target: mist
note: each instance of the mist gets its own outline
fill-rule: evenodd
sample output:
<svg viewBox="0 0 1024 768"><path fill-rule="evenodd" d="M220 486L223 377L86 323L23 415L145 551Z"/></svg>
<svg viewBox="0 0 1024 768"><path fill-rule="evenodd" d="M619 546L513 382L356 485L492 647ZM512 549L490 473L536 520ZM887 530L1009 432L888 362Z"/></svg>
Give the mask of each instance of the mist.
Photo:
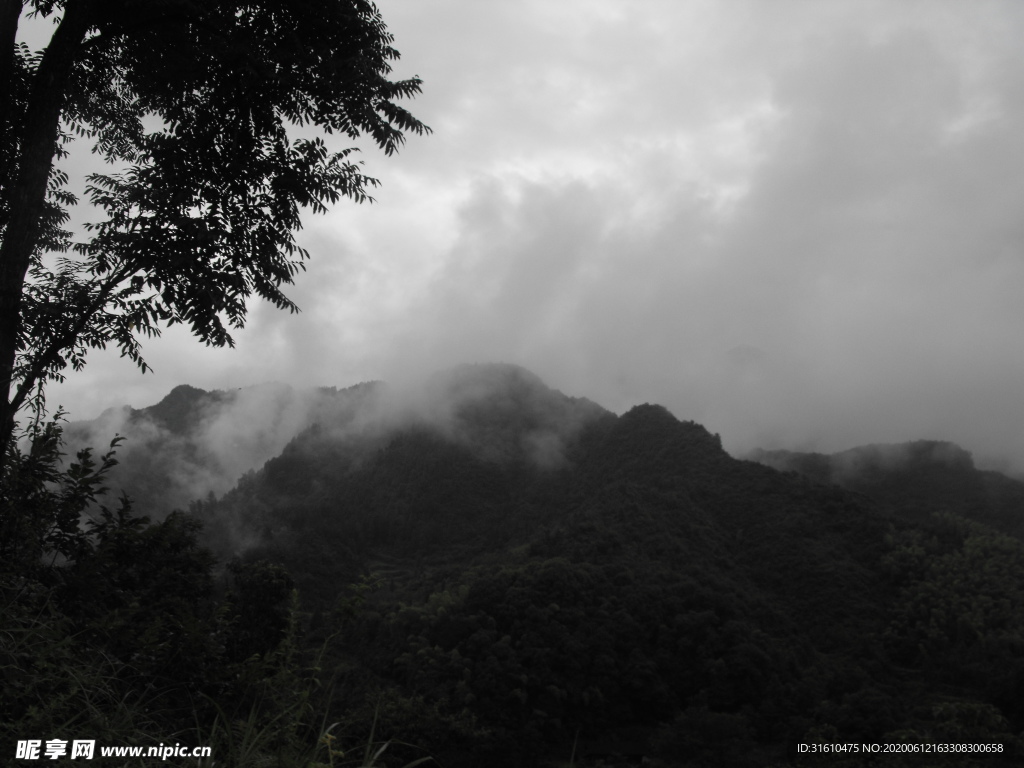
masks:
<svg viewBox="0 0 1024 768"><path fill-rule="evenodd" d="M185 387L171 392L160 404L147 402L142 410L126 406L106 410L96 419L71 423L65 433L69 455L83 448L92 448L95 453L104 449L116 435L124 438L114 455L119 464L110 475L109 482L115 493L126 492L142 512L161 516L174 509L187 509L192 500L223 494L234 487L240 476L279 454L294 436L338 406L336 393L272 383L226 391L202 392Z"/></svg>
<svg viewBox="0 0 1024 768"><path fill-rule="evenodd" d="M341 390L333 388L297 388L274 382L228 391L205 391L186 386L178 387L159 402L138 410L128 406L108 409L96 419L69 423L65 435L69 456L87 447L101 454L116 436L123 438L114 455L118 463L107 477L113 498L125 492L139 512L162 517L174 509L189 509L193 501L223 496L246 474L257 471L296 441L293 450L310 451L326 446L353 445L360 454L369 445L381 445L401 431L426 430L465 447L485 462L525 462L543 472L567 467L566 450L586 424L607 412L592 402L555 393L529 371L510 365L460 366L396 384L368 382Z"/></svg>
<svg viewBox="0 0 1024 768"><path fill-rule="evenodd" d="M627 2L527 3L511 8L454 1L387 4L381 9L403 55L395 75L421 75L425 93L409 107L436 131L388 159L365 152L366 170L384 183L373 206L340 205L327 216L307 219L301 242L313 257L290 294L304 310L296 317L256 303L234 350L206 349L175 328L143 348L156 373L142 376L113 352L91 355L88 367L49 394L81 419L128 402L136 407L157 401L176 384L228 390L274 379L298 388L352 385L362 381L419 382L430 372L464 362L503 361L522 365L567 395L584 396L617 413L644 401L662 403L678 417L703 423L736 456L756 447L832 452L863 444L948 439L971 451L978 465L1024 474L1024 369L1023 258L1024 153L1018 137L1024 133L1024 8L1018 2ZM234 427L222 423L210 442L230 446Z"/></svg>

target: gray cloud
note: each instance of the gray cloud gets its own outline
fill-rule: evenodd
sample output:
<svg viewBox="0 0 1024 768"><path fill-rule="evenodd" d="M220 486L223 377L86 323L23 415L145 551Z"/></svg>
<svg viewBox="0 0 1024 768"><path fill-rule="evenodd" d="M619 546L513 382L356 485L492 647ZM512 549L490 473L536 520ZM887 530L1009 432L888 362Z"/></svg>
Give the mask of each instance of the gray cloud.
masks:
<svg viewBox="0 0 1024 768"><path fill-rule="evenodd" d="M463 361L506 360L524 365L564 392L587 396L616 411L642 401L662 402L682 418L701 420L734 452L760 446L836 450L860 443L932 438L959 441L982 463L1002 457L1024 472L1024 421L1017 403L1024 380L1024 315L1018 310L1024 282L1022 103L1024 11L1017 2L613 2L484 4L455 1L386 4L382 9L403 54L397 74L424 76L426 92L411 107L437 130L388 161L367 152L367 169L385 182L376 207L345 206L309 222L303 238L315 257L293 293L305 311L294 317L257 305L235 351L206 350L179 333L147 346L158 376L140 378L114 356L97 355L85 372L50 397L91 413L120 402L153 403L178 382L221 389L266 380L345 386L368 378L394 381Z"/></svg>

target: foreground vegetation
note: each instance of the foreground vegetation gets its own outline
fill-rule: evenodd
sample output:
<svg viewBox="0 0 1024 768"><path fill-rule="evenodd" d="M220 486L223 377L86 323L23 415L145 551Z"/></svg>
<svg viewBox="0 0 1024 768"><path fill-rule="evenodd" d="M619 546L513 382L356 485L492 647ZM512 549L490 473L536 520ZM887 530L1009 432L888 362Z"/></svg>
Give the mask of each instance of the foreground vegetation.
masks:
<svg viewBox="0 0 1024 768"><path fill-rule="evenodd" d="M263 562L232 562L218 569L211 553L199 545L200 522L178 511L158 522L134 515L127 497L112 508L102 505L105 476L115 463L115 442L103 457L84 450L65 470L61 461L62 429L58 421L33 433L25 453L13 446L4 477L0 529L0 744L5 764L14 757L16 741L28 739L91 739L99 745L151 747L164 744L210 746L217 766L370 766L399 746L377 738L373 721L354 723L346 734L326 719L331 680L320 664L320 653L302 646L298 598L291 579L281 566Z"/></svg>

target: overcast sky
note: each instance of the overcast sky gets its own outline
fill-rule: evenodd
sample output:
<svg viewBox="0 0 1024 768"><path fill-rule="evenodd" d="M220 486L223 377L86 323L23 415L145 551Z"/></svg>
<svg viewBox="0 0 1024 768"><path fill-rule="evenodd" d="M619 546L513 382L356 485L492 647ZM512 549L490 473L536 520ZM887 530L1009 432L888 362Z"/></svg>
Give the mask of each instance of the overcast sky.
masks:
<svg viewBox="0 0 1024 768"><path fill-rule="evenodd" d="M521 364L567 394L586 396L615 411L654 401L719 433L734 453L756 446L832 451L864 443L930 438L955 440L984 460L1004 460L1024 472L1024 24L1021 1L801 0L536 0L383 0L379 5L403 55L394 75L423 77L425 93L407 105L435 130L391 159L368 149L365 169L384 183L373 207L342 203L324 217L308 217L302 240L314 257L290 294L304 310L297 316L256 304L234 350L207 350L181 331L144 346L155 373L143 376L114 353L93 356L87 368L49 395L81 419L123 402L139 407L154 403L179 383L226 389L269 380L340 387L371 379L395 380L461 362L505 361Z"/></svg>

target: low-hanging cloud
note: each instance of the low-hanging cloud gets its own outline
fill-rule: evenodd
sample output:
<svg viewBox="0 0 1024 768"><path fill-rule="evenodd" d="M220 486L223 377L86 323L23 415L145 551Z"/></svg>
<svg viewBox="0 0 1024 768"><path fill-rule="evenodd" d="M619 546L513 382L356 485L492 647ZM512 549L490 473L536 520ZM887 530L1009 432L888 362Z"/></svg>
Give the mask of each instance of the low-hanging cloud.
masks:
<svg viewBox="0 0 1024 768"><path fill-rule="evenodd" d="M525 462L545 471L568 466L566 451L585 425L605 412L587 400L568 398L548 388L530 372L510 365L458 366L394 385L374 381L345 389L299 389L280 384L265 384L236 390L207 392L180 386L159 403L140 411L127 407L109 409L94 421L71 423L64 434L71 452L106 445L115 434L125 438L116 455L118 463L106 480L116 496L123 492L134 501L137 513L160 517L174 509L189 509L195 501L220 496L233 489L243 475L260 469L293 442L292 449L315 455L349 445L361 461L401 431L426 430L465 447L485 462Z"/></svg>
<svg viewBox="0 0 1024 768"><path fill-rule="evenodd" d="M124 492L135 501L139 512L161 516L174 509L187 509L191 501L213 495L218 496L233 488L240 476L279 454L292 438L335 406L335 393L312 389L299 390L286 385L267 384L228 391L201 392L176 390L157 407L138 411L126 406L108 409L96 420L70 423L65 436L71 454L84 447L104 447L117 434L125 439L115 454L119 464L110 474L109 484L114 493ZM175 401L173 408L166 408L168 401Z"/></svg>

